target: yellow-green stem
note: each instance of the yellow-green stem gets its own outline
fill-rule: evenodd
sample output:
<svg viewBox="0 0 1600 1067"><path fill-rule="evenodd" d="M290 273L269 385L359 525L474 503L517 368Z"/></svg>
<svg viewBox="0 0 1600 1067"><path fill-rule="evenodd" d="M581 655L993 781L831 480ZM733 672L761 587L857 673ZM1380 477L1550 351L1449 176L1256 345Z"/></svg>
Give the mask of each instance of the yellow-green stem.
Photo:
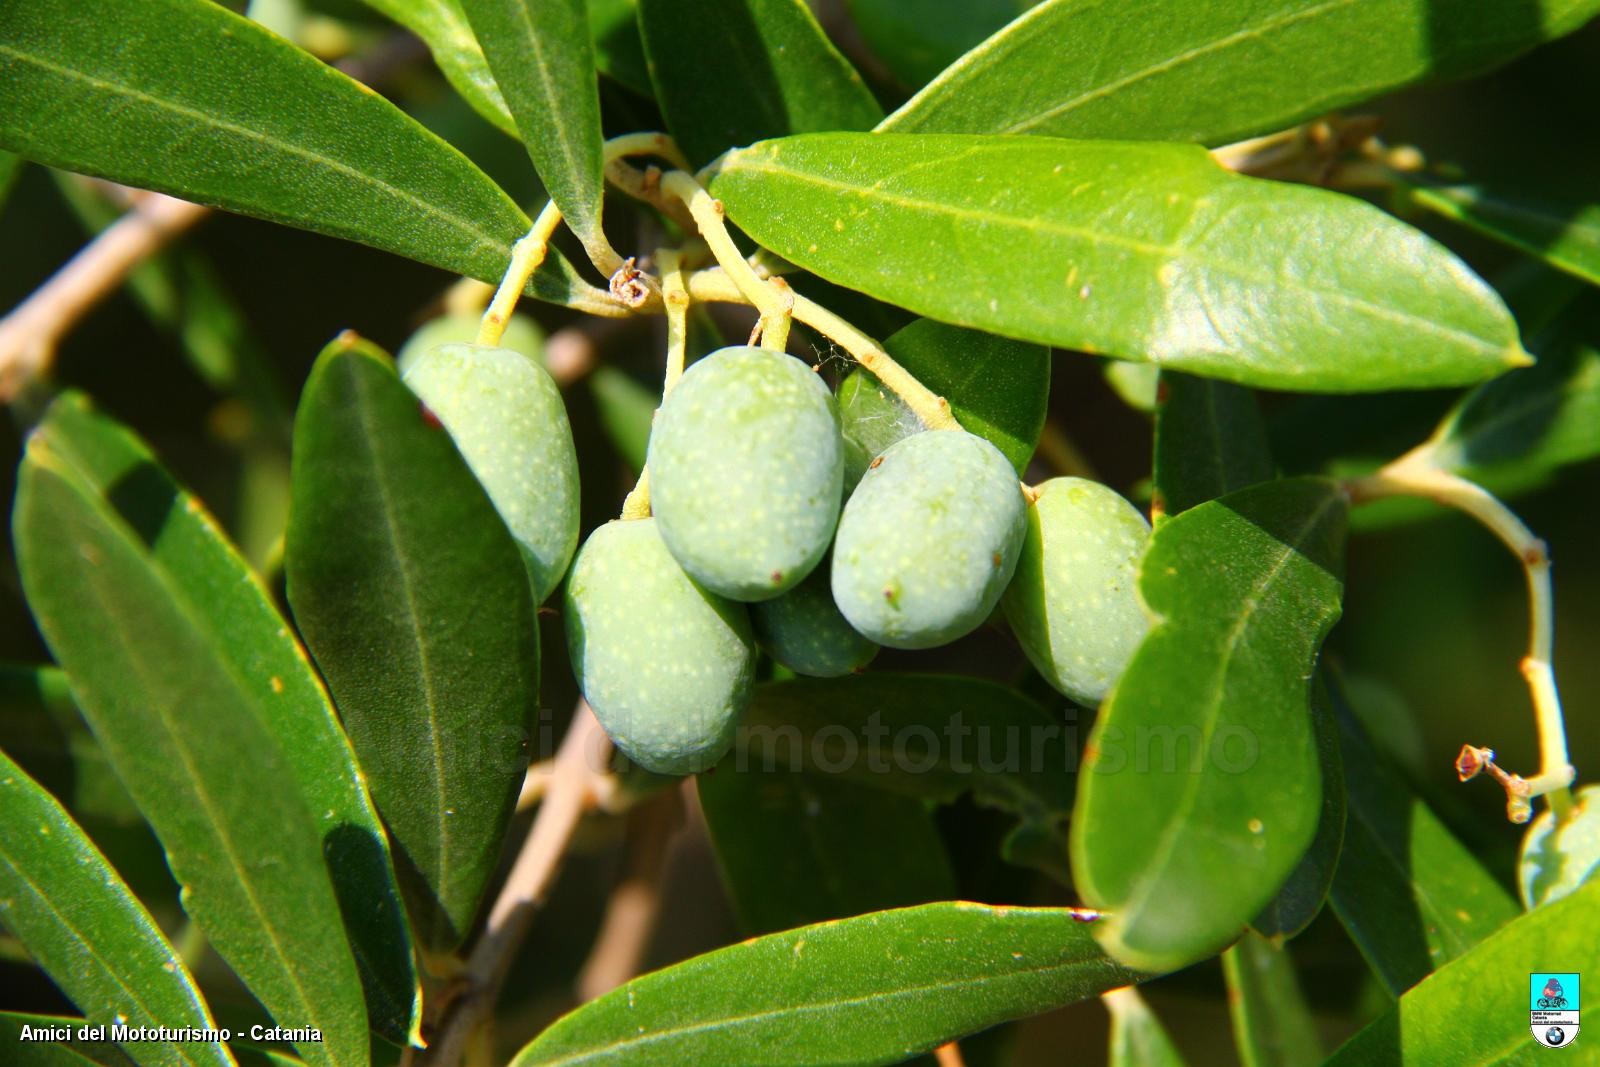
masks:
<svg viewBox="0 0 1600 1067"><path fill-rule="evenodd" d="M562 218L560 211L552 201L541 210L528 234L519 240L514 247L511 262L482 320L476 343L493 346L498 344L520 297L529 280L542 264L548 252L548 245Z"/></svg>

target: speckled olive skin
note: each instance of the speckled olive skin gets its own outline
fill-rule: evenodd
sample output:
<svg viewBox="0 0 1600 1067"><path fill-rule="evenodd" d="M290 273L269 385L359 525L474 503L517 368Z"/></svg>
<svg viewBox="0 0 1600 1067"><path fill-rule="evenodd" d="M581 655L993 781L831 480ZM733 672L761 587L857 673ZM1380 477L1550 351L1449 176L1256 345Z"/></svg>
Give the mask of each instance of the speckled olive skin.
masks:
<svg viewBox="0 0 1600 1067"><path fill-rule="evenodd" d="M903 649L930 648L950 642L980 626L995 607L1013 573L1025 533L1026 502L1013 468L1001 452L986 440L963 431L927 431L891 445L867 472L843 509L833 555L831 586L835 602L854 629L877 643Z"/></svg>
<svg viewBox="0 0 1600 1067"><path fill-rule="evenodd" d="M686 571L710 590L738 600L755 601L773 598L796 586L823 558L838 518L842 489L843 446L834 399L818 375L803 362L781 353L745 347L719 349L690 367L669 395L658 415L648 449L651 502L665 543Z"/></svg>
<svg viewBox="0 0 1600 1067"><path fill-rule="evenodd" d="M396 354L397 371L403 376L414 362L432 349L444 344L475 342L481 323L481 315L475 313L451 312L427 321L411 335ZM537 323L523 315L513 314L508 321L498 346L518 352L542 364L544 335Z"/></svg>
<svg viewBox="0 0 1600 1067"><path fill-rule="evenodd" d="M1005 614L1032 664L1061 693L1088 707L1096 707L1114 685L1149 628L1149 620L1137 597L1137 569L1150 537L1150 525L1142 513L1110 488L1087 479L1063 477L1044 482L1029 512L1028 531L1015 576L1002 601Z"/></svg>
<svg viewBox="0 0 1600 1067"><path fill-rule="evenodd" d="M494 504L524 554L536 600L542 602L560 582L576 547L579 524L579 475L574 443L565 408L555 383L543 368L518 351L468 344L446 344L414 360L402 379L442 423Z"/></svg>
<svg viewBox="0 0 1600 1067"><path fill-rule="evenodd" d="M877 654L879 647L854 630L839 610L832 597L828 568L820 565L798 586L779 597L753 605L751 613L758 639L775 661L798 674L815 677L837 677L863 669Z"/></svg>
<svg viewBox="0 0 1600 1067"><path fill-rule="evenodd" d="M739 717L749 702L755 663L755 648L747 608L696 586L668 552L654 519L614 520L590 534L575 562L566 590L565 625L574 673L598 720L621 751L646 770L663 774L689 774L712 767L733 745Z"/></svg>

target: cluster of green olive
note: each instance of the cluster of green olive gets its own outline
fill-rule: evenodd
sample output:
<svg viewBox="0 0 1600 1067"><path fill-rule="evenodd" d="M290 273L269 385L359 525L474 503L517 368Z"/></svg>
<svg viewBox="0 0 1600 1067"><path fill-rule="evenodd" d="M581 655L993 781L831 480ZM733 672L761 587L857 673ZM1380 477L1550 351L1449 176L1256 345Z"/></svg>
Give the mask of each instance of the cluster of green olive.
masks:
<svg viewBox="0 0 1600 1067"><path fill-rule="evenodd" d="M704 357L686 371L657 414L648 449L649 517L617 519L594 531L578 553L567 582L564 614L572 665L584 695L617 746L637 764L662 774L706 769L727 753L753 689L758 647L798 675L837 676L863 669L882 646L922 650L955 641L1002 609L1031 661L1052 685L1077 701L1094 704L1109 690L1148 626L1135 593L1136 568L1150 532L1143 514L1102 484L1062 477L1026 491L1006 457L985 438L959 430L922 431L915 421L857 404L846 419L820 375L788 354L751 347L728 347ZM405 380L447 428L525 552L536 593L542 598L559 583L577 540L577 477L570 430L554 383L534 359L510 349L446 342L401 362Z"/></svg>

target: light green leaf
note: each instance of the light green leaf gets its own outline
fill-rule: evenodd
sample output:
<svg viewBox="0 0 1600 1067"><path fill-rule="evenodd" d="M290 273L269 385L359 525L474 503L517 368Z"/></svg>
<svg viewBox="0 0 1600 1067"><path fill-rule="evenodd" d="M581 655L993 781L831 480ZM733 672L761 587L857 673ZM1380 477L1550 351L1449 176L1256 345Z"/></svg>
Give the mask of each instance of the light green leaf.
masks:
<svg viewBox="0 0 1600 1067"><path fill-rule="evenodd" d="M1525 833L1518 866L1518 881L1524 906L1531 909L1568 895L1600 872L1600 785L1588 785L1575 790L1573 810L1558 823L1551 808L1547 807L1534 819Z"/></svg>
<svg viewBox="0 0 1600 1067"><path fill-rule="evenodd" d="M887 353L937 395L946 398L962 427L994 443L1021 475L1025 471L1042 432L1049 398L1050 354L1047 348L922 319L905 326L883 342ZM837 390L841 419L847 441L860 451L846 460L862 467L897 441L925 428L905 404L879 384L870 373L860 368L848 375ZM847 471L847 482L858 480L862 470Z"/></svg>
<svg viewBox="0 0 1600 1067"><path fill-rule="evenodd" d="M880 127L897 132L1021 133L1092 138L1223 143L1275 130L1418 82L1463 77L1502 63L1533 46L1575 30L1600 10L1597 0L1548 0L1532 5L1485 4L1480 0L1158 0L1135 5L1068 0L1047 0L962 57Z"/></svg>
<svg viewBox="0 0 1600 1067"><path fill-rule="evenodd" d="M378 95L264 29L207 0L102 0L91 6L72 0L29 0L0 7L0 145L31 159L236 212L359 242L457 273L498 282L528 221L512 200L469 161ZM598 306L566 261L552 256L530 284L529 293L541 299Z"/></svg>
<svg viewBox="0 0 1600 1067"><path fill-rule="evenodd" d="M1571 895L1516 918L1460 958L1444 966L1403 995L1395 1008L1349 1040L1326 1062L1332 1067L1360 1065L1420 1067L1447 1063L1457 1067L1486 1067L1513 1064L1548 1064L1554 1056L1535 1043L1524 1006L1528 1004L1530 972L1557 969L1591 975L1600 970L1600 882L1592 882ZM1564 1053L1578 1062L1592 1061L1593 1052Z"/></svg>
<svg viewBox="0 0 1600 1067"><path fill-rule="evenodd" d="M1071 808L1077 759L1077 727L1014 690L978 679L952 675L908 674L875 671L836 679L797 679L760 685L739 732L734 765L736 772L779 769L817 772L873 788L944 803L970 792L978 803L1015 813L1025 823L1053 823Z"/></svg>
<svg viewBox="0 0 1600 1067"><path fill-rule="evenodd" d="M111 435L76 434L61 422L93 419L69 396L30 440L19 480L13 531L24 588L40 630L66 672L108 757L163 843L174 875L185 887L185 906L217 949L281 1025L319 1028L324 1041L301 1044L308 1063L333 1065L366 1064L368 1016L324 852L344 872L382 865L382 843L360 824L311 806L301 783L305 766L334 767L322 742L332 722L304 662L242 562L231 556L202 512L148 459L127 465L108 484L98 477L121 458ZM381 914L386 897L379 886L361 885L370 909ZM410 978L409 950L395 962L398 978ZM181 547L189 557L177 572L166 565ZM406 948L403 926L393 944Z"/></svg>
<svg viewBox="0 0 1600 1067"><path fill-rule="evenodd" d="M1274 470L1265 429L1254 394L1236 385L1175 373L1161 374L1154 447L1155 511L1158 521L1225 494L1273 478Z"/></svg>
<svg viewBox="0 0 1600 1067"><path fill-rule="evenodd" d="M1397 997L1442 964L1458 958L1518 913L1512 898L1475 857L1405 785L1370 744L1336 684L1328 686L1339 728L1348 801L1345 843L1329 894L1330 904L1376 974L1391 994Z"/></svg>
<svg viewBox="0 0 1600 1067"><path fill-rule="evenodd" d="M1600 286L1600 202L1560 202L1551 198L1505 189L1475 185L1412 184L1401 177L1400 193L1410 202L1536 258L1553 267Z"/></svg>
<svg viewBox="0 0 1600 1067"><path fill-rule="evenodd" d="M460 0L363 0L370 6L413 33L427 45L438 67L452 86L483 118L514 137L519 132L464 12Z"/></svg>
<svg viewBox="0 0 1600 1067"><path fill-rule="evenodd" d="M758 1063L771 1065L890 1064L997 1023L1068 1004L1138 979L1102 955L1081 920L1069 909L1005 908L951 902L871 914L749 940L641 977L565 1016L519 1053L513 1067L591 1064Z"/></svg>
<svg viewBox="0 0 1600 1067"><path fill-rule="evenodd" d="M89 1019L104 1025L118 1023L133 1027L207 1028L212 1025L205 1003L183 963L149 915L105 859L56 800L4 754L0 753L0 819L0 922L20 939L34 959ZM141 1065L226 1065L232 1063L221 1043L201 1041L125 1042L126 1051Z"/></svg>
<svg viewBox="0 0 1600 1067"><path fill-rule="evenodd" d="M955 897L955 880L930 811L923 801L873 790L824 774L736 769L731 759L713 773L697 777L697 791L725 883L744 932L763 934L811 923Z"/></svg>
<svg viewBox="0 0 1600 1067"><path fill-rule="evenodd" d="M1222 955L1235 1042L1244 1067L1313 1067L1321 1061L1322 1054L1313 1021L1298 984L1288 951L1249 931Z"/></svg>
<svg viewBox="0 0 1600 1067"><path fill-rule="evenodd" d="M1033 5L1036 0L919 0L910 4L904 0L848 0L848 9L858 30L874 53L905 88L915 90L927 83L953 62Z"/></svg>
<svg viewBox="0 0 1600 1067"><path fill-rule="evenodd" d="M1131 986L1106 993L1102 998L1111 1016L1111 1029L1108 1060L1110 1067L1183 1067L1184 1061L1171 1039L1136 988Z"/></svg>
<svg viewBox="0 0 1600 1067"><path fill-rule="evenodd" d="M1339 615L1346 500L1336 484L1315 478L1268 482L1192 508L1157 529L1140 567L1140 595L1156 622L1104 705L1089 740L1072 821L1072 870L1077 887L1089 905L1112 912L1095 933L1114 957L1147 969L1176 968L1214 953L1232 941L1279 889L1313 840L1322 789L1308 706L1308 684L1322 639Z"/></svg>
<svg viewBox="0 0 1600 1067"><path fill-rule="evenodd" d="M447 952L467 935L496 860L527 761L522 749L537 708L539 652L534 607L520 553L494 507L443 429L427 420L418 399L400 382L388 357L347 334L325 348L307 381L296 420L293 468L293 507L286 554L287 593L297 622L328 683L395 845L415 929L428 948Z"/></svg>
<svg viewBox="0 0 1600 1067"><path fill-rule="evenodd" d="M828 40L804 0L702 0L688 5L675 0L639 0L639 22L656 94L674 138L693 164L702 165L728 149L776 136L831 130L867 130L882 118L882 111L858 74Z"/></svg>
<svg viewBox="0 0 1600 1067"><path fill-rule="evenodd" d="M1071 142L1044 138L905 136L836 133L783 138L731 153L721 163L711 186L733 219L756 241L815 274L933 318L1007 336L1138 361L1256 386L1317 391L1362 391L1467 384L1527 362L1512 320L1497 295L1442 246L1370 205L1324 190L1242 177L1221 169L1199 148L1173 145Z"/></svg>
<svg viewBox="0 0 1600 1067"><path fill-rule="evenodd" d="M597 75L585 0L458 0L481 46L539 176L566 221L598 263L605 260L596 254L609 247L600 225L604 187L602 137Z"/></svg>

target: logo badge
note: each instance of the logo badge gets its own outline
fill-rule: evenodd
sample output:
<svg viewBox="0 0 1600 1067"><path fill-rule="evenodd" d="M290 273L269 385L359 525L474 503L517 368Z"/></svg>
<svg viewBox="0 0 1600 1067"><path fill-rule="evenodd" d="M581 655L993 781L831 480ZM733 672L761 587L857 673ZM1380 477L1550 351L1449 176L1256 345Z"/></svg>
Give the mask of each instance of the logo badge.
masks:
<svg viewBox="0 0 1600 1067"><path fill-rule="evenodd" d="M1530 975L1530 1026L1535 1039L1545 1047L1558 1048L1571 1044L1579 1031L1580 975L1576 973L1541 972Z"/></svg>

